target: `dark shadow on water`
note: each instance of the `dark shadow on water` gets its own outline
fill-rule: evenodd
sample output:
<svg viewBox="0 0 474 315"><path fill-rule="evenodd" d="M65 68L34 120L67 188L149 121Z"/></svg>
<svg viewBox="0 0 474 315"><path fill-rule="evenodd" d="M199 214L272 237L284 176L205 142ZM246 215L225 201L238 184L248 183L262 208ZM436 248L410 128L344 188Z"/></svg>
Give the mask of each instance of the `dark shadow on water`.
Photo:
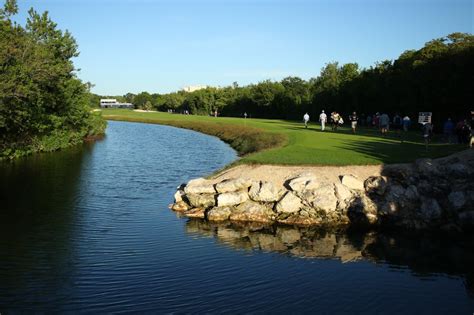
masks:
<svg viewBox="0 0 474 315"><path fill-rule="evenodd" d="M212 223L207 221L193 219L186 222L186 233L196 236L215 238L220 244L237 250L271 252L289 256L316 259L331 259L338 260L342 263L361 261L387 264L392 268L409 268L415 276L421 278L439 274L464 277L466 289L470 295L474 298L474 234L463 235L440 233L390 231L386 232L349 229L302 227L229 222L221 223Z"/></svg>

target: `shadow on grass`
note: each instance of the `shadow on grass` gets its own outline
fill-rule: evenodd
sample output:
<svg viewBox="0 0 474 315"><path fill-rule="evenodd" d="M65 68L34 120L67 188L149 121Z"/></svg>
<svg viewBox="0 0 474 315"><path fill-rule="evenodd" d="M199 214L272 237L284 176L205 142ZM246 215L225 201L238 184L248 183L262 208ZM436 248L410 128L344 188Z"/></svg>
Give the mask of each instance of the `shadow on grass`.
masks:
<svg viewBox="0 0 474 315"><path fill-rule="evenodd" d="M367 141L364 141L360 139L338 139L339 143L338 148L364 154L375 158L384 164L412 162L420 158L437 158L449 155L455 153L465 148L461 145L437 144L431 144L427 147L422 143L390 141L391 139L378 139L374 138Z"/></svg>

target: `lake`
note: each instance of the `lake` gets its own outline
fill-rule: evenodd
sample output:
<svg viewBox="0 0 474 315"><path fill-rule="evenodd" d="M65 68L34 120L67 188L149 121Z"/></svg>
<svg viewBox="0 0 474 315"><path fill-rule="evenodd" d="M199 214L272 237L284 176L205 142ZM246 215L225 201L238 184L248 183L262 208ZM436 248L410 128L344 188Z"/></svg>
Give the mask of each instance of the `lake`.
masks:
<svg viewBox="0 0 474 315"><path fill-rule="evenodd" d="M236 153L219 139L191 131L165 126L111 121L104 140L59 152L37 155L10 163L0 163L0 313L52 312L118 313L125 312L236 313L319 313L456 313L471 314L474 310L474 237L470 235L446 235L423 233L330 230L251 224L215 224L182 218L168 209L177 186L194 178L208 175L237 159Z"/></svg>

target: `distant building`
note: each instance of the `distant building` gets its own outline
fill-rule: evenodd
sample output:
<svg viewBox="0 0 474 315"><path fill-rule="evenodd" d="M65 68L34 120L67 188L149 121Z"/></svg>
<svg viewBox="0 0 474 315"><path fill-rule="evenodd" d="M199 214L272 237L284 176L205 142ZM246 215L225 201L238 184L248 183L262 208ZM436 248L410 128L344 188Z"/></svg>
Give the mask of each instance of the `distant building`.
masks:
<svg viewBox="0 0 474 315"><path fill-rule="evenodd" d="M208 87L207 85L192 85L190 86L186 86L182 88L183 91L188 92L193 92L199 90L204 89Z"/></svg>
<svg viewBox="0 0 474 315"><path fill-rule="evenodd" d="M100 107L103 108L134 108L134 105L131 103L121 103L116 101L118 100L114 99L100 99Z"/></svg>

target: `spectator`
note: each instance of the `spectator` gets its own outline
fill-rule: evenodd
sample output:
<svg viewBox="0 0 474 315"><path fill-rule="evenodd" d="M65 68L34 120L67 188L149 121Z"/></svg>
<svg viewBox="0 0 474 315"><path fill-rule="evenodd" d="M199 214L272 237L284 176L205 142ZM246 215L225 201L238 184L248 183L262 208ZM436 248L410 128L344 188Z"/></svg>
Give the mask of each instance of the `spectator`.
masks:
<svg viewBox="0 0 474 315"><path fill-rule="evenodd" d="M327 121L327 115L326 115L324 110L323 109L320 115L319 120L321 123L321 131L324 131L325 129L325 125Z"/></svg>
<svg viewBox="0 0 474 315"><path fill-rule="evenodd" d="M411 124L411 121L409 116L405 116L403 119L402 124L403 124L403 128L404 132L407 132L408 131Z"/></svg>
<svg viewBox="0 0 474 315"><path fill-rule="evenodd" d="M389 116L385 113L383 113L379 118L379 123L381 132L383 136L387 136L386 135L388 131L390 119Z"/></svg>
<svg viewBox="0 0 474 315"><path fill-rule="evenodd" d="M353 114L349 116L349 120L351 123L352 132L355 134L357 125L358 118L355 111L354 113L353 111Z"/></svg>
<svg viewBox="0 0 474 315"><path fill-rule="evenodd" d="M308 126L308 124L310 117L308 113L305 113L303 117L303 119L305 127L306 129Z"/></svg>
<svg viewBox="0 0 474 315"><path fill-rule="evenodd" d="M400 137L400 132L402 128L402 118L396 113L393 119L393 128L396 132L398 137Z"/></svg>

